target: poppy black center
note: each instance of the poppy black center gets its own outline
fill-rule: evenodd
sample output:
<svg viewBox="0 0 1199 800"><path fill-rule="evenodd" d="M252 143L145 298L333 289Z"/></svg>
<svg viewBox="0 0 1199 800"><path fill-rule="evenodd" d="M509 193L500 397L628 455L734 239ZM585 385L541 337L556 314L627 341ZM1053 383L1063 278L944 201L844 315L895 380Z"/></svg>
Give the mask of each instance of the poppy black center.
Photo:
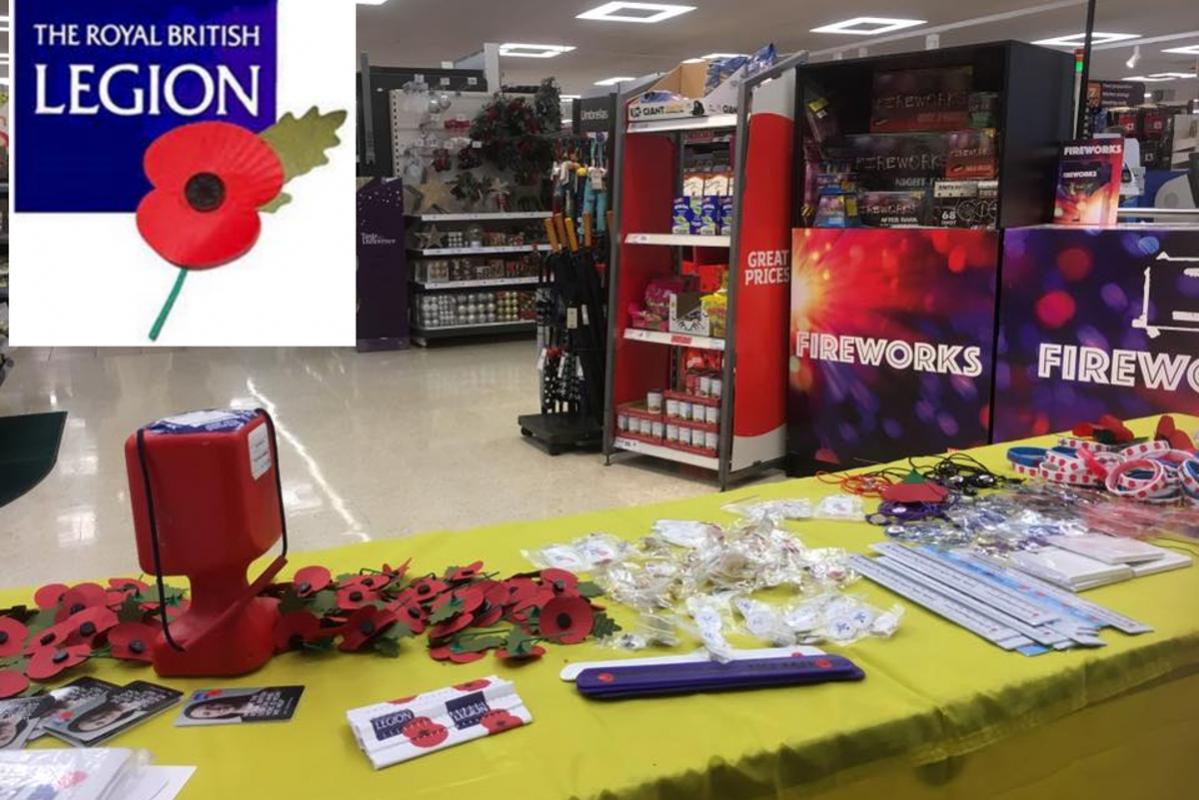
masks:
<svg viewBox="0 0 1199 800"><path fill-rule="evenodd" d="M69 658L69 655L66 651L60 650L55 652L51 659L53 663L57 664L61 663Z"/></svg>
<svg viewBox="0 0 1199 800"><path fill-rule="evenodd" d="M303 594L307 594L311 588L311 584L308 582L301 582L297 587L299 593Z"/></svg>
<svg viewBox="0 0 1199 800"><path fill-rule="evenodd" d="M226 194L226 188L224 182L217 175L210 173L200 173L190 178L185 187L185 196L189 205L195 210L201 212L210 212L216 210L223 204Z"/></svg>
<svg viewBox="0 0 1199 800"><path fill-rule="evenodd" d="M419 586L417 590L418 594L422 595L430 593L431 588L428 584L424 584Z"/></svg>
<svg viewBox="0 0 1199 800"><path fill-rule="evenodd" d="M96 627L94 623L90 621L87 621L80 626L79 631L82 636L93 636L96 632Z"/></svg>
<svg viewBox="0 0 1199 800"><path fill-rule="evenodd" d="M136 640L129 643L128 647L129 651L135 654L142 654L145 650L145 646L143 642Z"/></svg>
<svg viewBox="0 0 1199 800"><path fill-rule="evenodd" d="M294 649L300 647L303 643L303 638L301 634L296 633L291 636L289 640L289 646Z"/></svg>
<svg viewBox="0 0 1199 800"><path fill-rule="evenodd" d="M6 631L0 631L0 646L8 642L9 636Z"/></svg>
<svg viewBox="0 0 1199 800"><path fill-rule="evenodd" d="M414 619L418 619L422 616L418 609L410 607L407 611L410 618Z"/></svg>
<svg viewBox="0 0 1199 800"><path fill-rule="evenodd" d="M358 591L354 591L349 594L349 599L354 602L362 601L363 597L362 592Z"/></svg>
<svg viewBox="0 0 1199 800"><path fill-rule="evenodd" d="M87 607L83 604L76 603L70 606L68 610L70 614L74 614L84 610Z"/></svg>
<svg viewBox="0 0 1199 800"><path fill-rule="evenodd" d="M360 624L360 630L362 634L367 635L372 635L375 631L375 626L373 622L368 620L364 621Z"/></svg>
<svg viewBox="0 0 1199 800"><path fill-rule="evenodd" d="M558 614L555 619L556 623L559 628L565 629L570 627L572 622L572 618L570 614L564 612Z"/></svg>
<svg viewBox="0 0 1199 800"><path fill-rule="evenodd" d="M50 643L54 642L56 638L56 633L50 632L43 635L39 640L40 644L45 645L49 645Z"/></svg>

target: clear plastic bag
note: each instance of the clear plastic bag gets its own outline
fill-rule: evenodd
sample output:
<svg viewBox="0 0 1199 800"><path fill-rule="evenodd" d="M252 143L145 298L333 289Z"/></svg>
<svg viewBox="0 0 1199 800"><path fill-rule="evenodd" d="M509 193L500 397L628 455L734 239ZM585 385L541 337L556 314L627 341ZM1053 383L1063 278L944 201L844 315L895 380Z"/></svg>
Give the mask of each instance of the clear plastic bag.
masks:
<svg viewBox="0 0 1199 800"><path fill-rule="evenodd" d="M889 638L897 631L904 611L903 607L897 604L885 610L878 609L857 596L835 593L827 593L787 608L783 613L783 620L802 643L814 643L822 641L843 645L849 644L867 636Z"/></svg>
<svg viewBox="0 0 1199 800"><path fill-rule="evenodd" d="M833 520L862 521L865 517L865 510L862 498L854 495L835 494L824 497L817 505L814 511L814 517L820 519Z"/></svg>
<svg viewBox="0 0 1199 800"><path fill-rule="evenodd" d="M721 509L752 520L772 519L777 521L788 520L810 519L814 516L815 510L811 500L803 498L760 501L746 500L725 505Z"/></svg>

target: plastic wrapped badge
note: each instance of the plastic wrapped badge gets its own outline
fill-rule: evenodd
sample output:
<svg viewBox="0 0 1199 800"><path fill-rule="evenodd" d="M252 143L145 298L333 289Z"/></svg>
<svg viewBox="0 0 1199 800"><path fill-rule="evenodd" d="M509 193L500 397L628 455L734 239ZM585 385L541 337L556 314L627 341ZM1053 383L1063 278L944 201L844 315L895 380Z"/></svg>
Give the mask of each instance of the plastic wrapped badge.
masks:
<svg viewBox="0 0 1199 800"><path fill-rule="evenodd" d="M653 535L658 538L668 543L676 546L694 549L709 544L720 536L721 530L719 526L709 523L687 520L659 520L653 524Z"/></svg>
<svg viewBox="0 0 1199 800"><path fill-rule="evenodd" d="M725 637L724 615L728 607L728 599L710 595L701 595L687 598L686 607L695 624L695 632L711 655L718 661L727 662L732 659L733 650Z"/></svg>
<svg viewBox="0 0 1199 800"><path fill-rule="evenodd" d="M765 603L741 596L733 601L733 605L744 620L745 629L752 635L775 646L790 646L796 644L796 634L786 623L780 610Z"/></svg>
<svg viewBox="0 0 1199 800"><path fill-rule="evenodd" d="M522 550L522 555L531 563L541 569L552 568L565 570L573 572L583 572L590 571L592 565L589 561L585 560L574 546L566 544L552 544L535 550Z"/></svg>
<svg viewBox="0 0 1199 800"><path fill-rule="evenodd" d="M853 495L833 494L822 499L815 509L814 516L821 519L861 521L865 516L864 504L861 498Z"/></svg>
<svg viewBox="0 0 1199 800"><path fill-rule="evenodd" d="M814 514L814 508L812 502L805 498L762 501L745 501L729 504L722 507L723 510L754 520L768 519L781 520L810 519Z"/></svg>
<svg viewBox="0 0 1199 800"><path fill-rule="evenodd" d="M848 566L849 553L841 548L815 548L804 551L803 558L808 571L817 584L826 590L842 588L858 580L858 574Z"/></svg>
<svg viewBox="0 0 1199 800"><path fill-rule="evenodd" d="M867 636L890 638L898 629L903 610L898 604L884 611L867 603L857 596L829 593L793 606L784 612L783 617L786 624L804 641L826 641L838 644L848 644Z"/></svg>
<svg viewBox="0 0 1199 800"><path fill-rule="evenodd" d="M576 540L573 544L575 550L583 560L593 566L602 565L621 560L628 555L632 548L630 544L610 534L598 532L593 532Z"/></svg>
<svg viewBox="0 0 1199 800"><path fill-rule="evenodd" d="M52 798L59 800L124 800L134 796L133 790L140 782L149 762L149 755L144 751L119 748L75 748L46 750L0 750L0 798Z"/></svg>
<svg viewBox="0 0 1199 800"><path fill-rule="evenodd" d="M649 559L642 561L628 560L607 565L595 570L595 578L604 590L606 596L615 601L643 611L655 611L672 607L676 599L676 585L679 570L677 565L664 559Z"/></svg>

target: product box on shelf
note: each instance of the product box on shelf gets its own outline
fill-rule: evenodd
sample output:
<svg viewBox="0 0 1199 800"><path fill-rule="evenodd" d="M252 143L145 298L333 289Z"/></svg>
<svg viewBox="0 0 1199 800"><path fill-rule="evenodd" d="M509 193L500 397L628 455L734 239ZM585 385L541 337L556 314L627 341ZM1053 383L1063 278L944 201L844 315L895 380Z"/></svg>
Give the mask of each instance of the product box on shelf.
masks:
<svg viewBox="0 0 1199 800"><path fill-rule="evenodd" d="M670 295L668 330L673 333L679 333L697 336L711 336L711 321L704 309L702 300L703 296L698 292L681 292Z"/></svg>
<svg viewBox="0 0 1199 800"><path fill-rule="evenodd" d="M925 222L926 191L873 191L860 193L857 200L858 215L863 225L870 227L890 227L920 225Z"/></svg>
<svg viewBox="0 0 1199 800"><path fill-rule="evenodd" d="M881 134L858 134L845 136L839 145L829 145L829 151L832 159L848 162L852 171L858 175L861 185L866 189L888 191L929 187L936 179L956 177L951 172L951 166L959 172L969 172L960 177L994 177L994 163L997 156L995 129L970 129L935 133ZM978 176L974 172L989 173Z"/></svg>
<svg viewBox="0 0 1199 800"><path fill-rule="evenodd" d="M993 228L997 225L998 202L998 182L993 180L981 181L962 181L940 180L934 186L928 223L933 226L951 228Z"/></svg>
<svg viewBox="0 0 1199 800"><path fill-rule="evenodd" d="M1060 159L1053 220L1055 224L1093 226L1110 226L1116 224L1122 175L1124 139L1114 138L1074 141L1063 145Z"/></svg>
<svg viewBox="0 0 1199 800"><path fill-rule="evenodd" d="M954 130L966 127L970 121L970 106L973 71L969 66L961 67L879 71L874 74L872 113L870 130L875 133Z"/></svg>

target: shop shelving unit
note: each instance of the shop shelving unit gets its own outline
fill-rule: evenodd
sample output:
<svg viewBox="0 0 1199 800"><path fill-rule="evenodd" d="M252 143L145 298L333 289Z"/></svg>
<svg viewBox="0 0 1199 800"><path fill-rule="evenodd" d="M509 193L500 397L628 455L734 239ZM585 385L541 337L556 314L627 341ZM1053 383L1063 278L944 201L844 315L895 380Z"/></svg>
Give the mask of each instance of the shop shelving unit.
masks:
<svg viewBox="0 0 1199 800"><path fill-rule="evenodd" d="M778 369L777 386L755 387L740 384L736 363L739 350L749 358L756 343L738 339L738 316L754 312L743 304L742 234L747 192L747 161L751 109L756 94L767 82L776 81L772 91L782 96L784 87L792 87L796 68L806 62L807 53L798 53L745 81L740 88L738 113L679 119L626 122L628 105L654 82L644 80L619 97L614 163L617 185L609 285L609 322L604 434L604 451L608 464L623 451L710 470L722 490L737 479L777 464L784 455L782 428L755 441L734 432L739 419L737 396L760 389L783 396L784 371ZM677 373L680 348L688 347L724 352L719 420L719 446L714 454L698 453L621 435L615 423L618 405L643 398L650 389L669 388L671 373ZM714 249L728 252L728 305L724 337L708 337L630 327L627 307L641 295L648 280L678 274L684 248ZM673 198L682 194L684 136L696 130L732 134L734 181L734 220L730 236L702 236L669 234Z"/></svg>

